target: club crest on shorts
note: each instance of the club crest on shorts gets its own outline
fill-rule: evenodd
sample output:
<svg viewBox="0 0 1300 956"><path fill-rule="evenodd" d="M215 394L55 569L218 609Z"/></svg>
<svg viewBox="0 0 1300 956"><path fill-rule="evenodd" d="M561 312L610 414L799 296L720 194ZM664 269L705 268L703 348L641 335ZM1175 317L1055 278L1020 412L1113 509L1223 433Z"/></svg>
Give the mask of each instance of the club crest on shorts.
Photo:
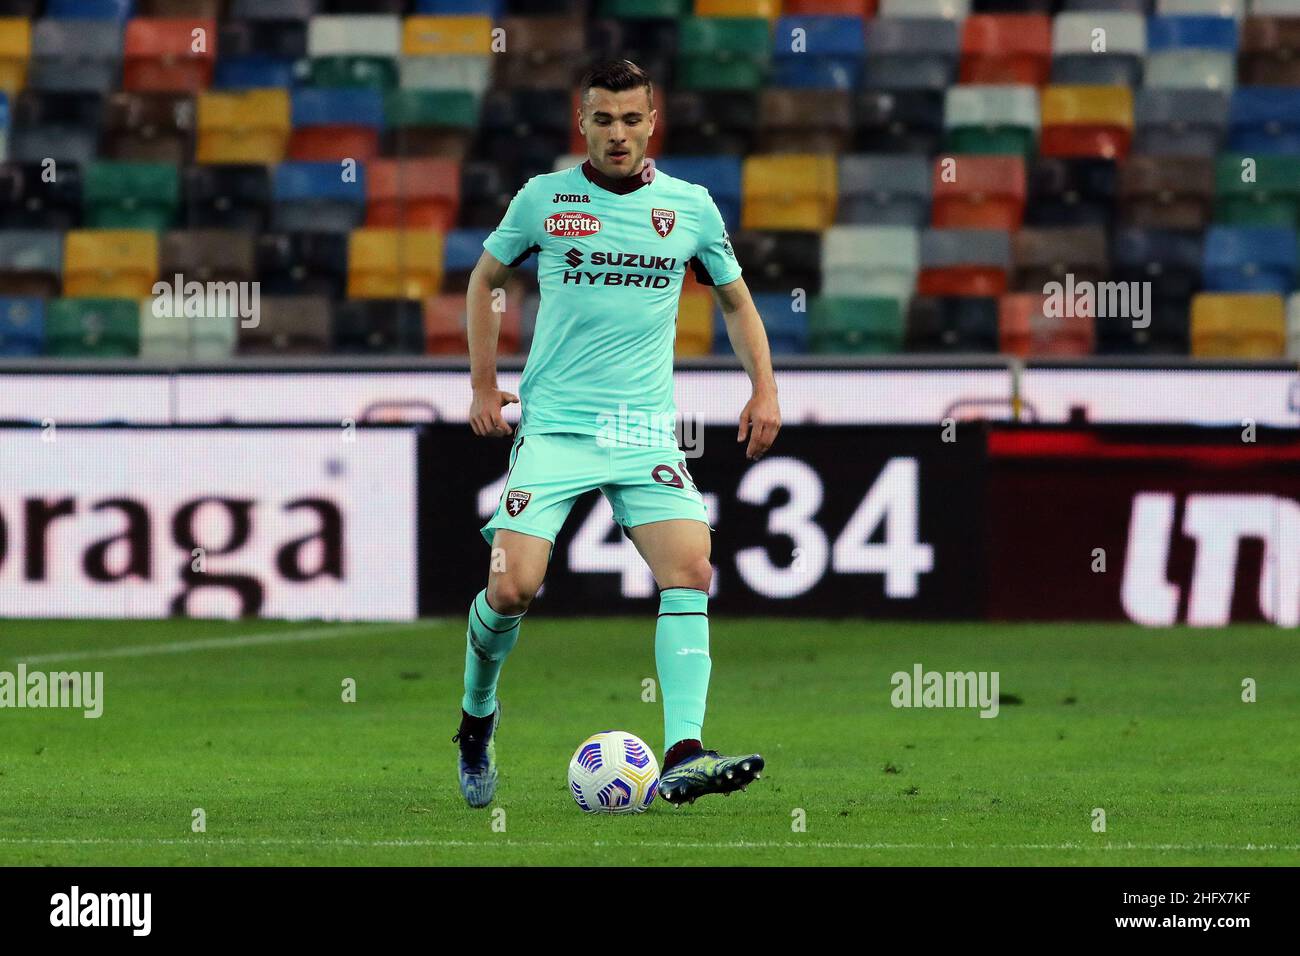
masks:
<svg viewBox="0 0 1300 956"><path fill-rule="evenodd" d="M508 491L506 502L506 509L511 517L517 517L525 509L531 498L531 493L526 491L514 490Z"/></svg>
<svg viewBox="0 0 1300 956"><path fill-rule="evenodd" d="M675 224L675 211L667 209L653 208L651 211L652 224L658 234L662 237L667 237L672 230Z"/></svg>

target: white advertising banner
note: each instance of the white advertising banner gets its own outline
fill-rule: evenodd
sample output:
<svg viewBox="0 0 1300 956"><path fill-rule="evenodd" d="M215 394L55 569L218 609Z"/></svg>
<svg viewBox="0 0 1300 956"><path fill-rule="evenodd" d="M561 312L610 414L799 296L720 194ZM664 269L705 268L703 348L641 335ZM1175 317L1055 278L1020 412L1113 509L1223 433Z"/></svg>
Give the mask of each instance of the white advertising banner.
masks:
<svg viewBox="0 0 1300 956"><path fill-rule="evenodd" d="M0 617L240 617L394 620L414 618L417 610L416 495L416 434L408 429L57 428L51 429L0 429Z"/></svg>

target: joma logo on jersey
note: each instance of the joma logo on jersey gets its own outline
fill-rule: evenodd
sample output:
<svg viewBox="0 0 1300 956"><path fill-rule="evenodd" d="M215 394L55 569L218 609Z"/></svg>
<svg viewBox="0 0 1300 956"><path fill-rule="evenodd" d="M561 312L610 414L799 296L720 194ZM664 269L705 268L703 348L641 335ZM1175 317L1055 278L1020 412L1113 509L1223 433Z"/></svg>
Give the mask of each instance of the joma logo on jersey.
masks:
<svg viewBox="0 0 1300 956"><path fill-rule="evenodd" d="M511 517L516 517L525 509L531 498L531 493L526 491L512 490L507 493L506 508Z"/></svg>
<svg viewBox="0 0 1300 956"><path fill-rule="evenodd" d="M559 237L583 237L593 235L601 230L601 222L597 217L578 211L566 211L545 217L545 229L548 234Z"/></svg>
<svg viewBox="0 0 1300 956"><path fill-rule="evenodd" d="M580 194L566 194L558 193L554 195L553 202L557 203L564 202L571 202L590 203L591 199L588 195Z"/></svg>
<svg viewBox="0 0 1300 956"><path fill-rule="evenodd" d="M675 224L675 210L655 208L651 210L652 224L658 234L662 237L667 237L672 230Z"/></svg>

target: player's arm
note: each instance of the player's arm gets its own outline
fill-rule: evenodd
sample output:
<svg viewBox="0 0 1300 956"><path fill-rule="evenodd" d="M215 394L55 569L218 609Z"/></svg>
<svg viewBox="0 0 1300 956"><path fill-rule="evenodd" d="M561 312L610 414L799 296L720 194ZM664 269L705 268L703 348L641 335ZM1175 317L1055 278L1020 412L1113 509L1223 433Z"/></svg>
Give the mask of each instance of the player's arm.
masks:
<svg viewBox="0 0 1300 956"><path fill-rule="evenodd" d="M722 311L731 345L750 378L753 387L752 396L741 412L737 442L744 441L749 436L746 458L757 460L771 447L781 426L776 383L772 367L770 349L762 321L743 278L738 278L733 281L713 288L714 297Z"/></svg>
<svg viewBox="0 0 1300 956"><path fill-rule="evenodd" d="M485 250L471 273L467 293L467 331L471 371L472 402L469 415L470 425L475 435L482 437L504 437L513 433L501 414L503 405L518 401L518 396L498 389L496 364L501 313L493 308L495 290L503 290L514 270Z"/></svg>

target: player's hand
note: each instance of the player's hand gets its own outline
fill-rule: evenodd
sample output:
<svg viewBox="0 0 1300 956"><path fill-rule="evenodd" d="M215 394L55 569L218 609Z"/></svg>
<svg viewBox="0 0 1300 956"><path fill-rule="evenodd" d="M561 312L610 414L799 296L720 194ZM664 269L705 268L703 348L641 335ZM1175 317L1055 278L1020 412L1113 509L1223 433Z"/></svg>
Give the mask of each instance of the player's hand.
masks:
<svg viewBox="0 0 1300 956"><path fill-rule="evenodd" d="M745 456L750 460L757 461L772 445L781 426L780 412L775 391L754 392L754 394L741 411L737 443L749 438Z"/></svg>
<svg viewBox="0 0 1300 956"><path fill-rule="evenodd" d="M481 437L505 437L513 434L513 430L503 417L500 410L506 405L520 401L516 395L496 388L474 390L469 416L470 425L475 435Z"/></svg>

